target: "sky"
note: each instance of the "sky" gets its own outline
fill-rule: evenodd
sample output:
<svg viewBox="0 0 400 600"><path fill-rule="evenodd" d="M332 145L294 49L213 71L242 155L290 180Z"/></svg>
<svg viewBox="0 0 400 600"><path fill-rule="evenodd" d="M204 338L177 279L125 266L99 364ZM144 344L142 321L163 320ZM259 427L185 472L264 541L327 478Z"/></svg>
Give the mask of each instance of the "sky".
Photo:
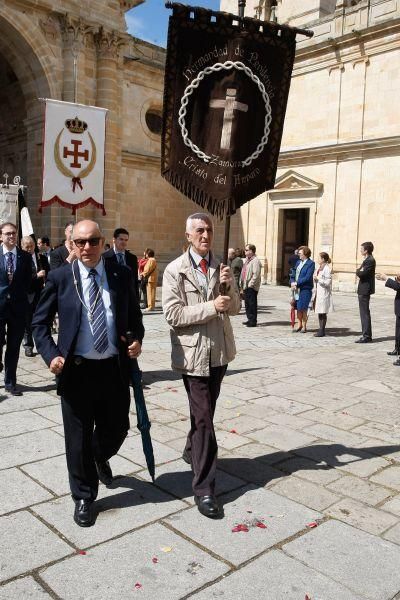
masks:
<svg viewBox="0 0 400 600"><path fill-rule="evenodd" d="M165 8L165 0L146 0L144 3L132 9L125 14L129 34L152 43L166 48L168 23L168 19L173 10ZM200 6L214 10L219 10L220 0L182 0L182 3L195 6Z"/></svg>

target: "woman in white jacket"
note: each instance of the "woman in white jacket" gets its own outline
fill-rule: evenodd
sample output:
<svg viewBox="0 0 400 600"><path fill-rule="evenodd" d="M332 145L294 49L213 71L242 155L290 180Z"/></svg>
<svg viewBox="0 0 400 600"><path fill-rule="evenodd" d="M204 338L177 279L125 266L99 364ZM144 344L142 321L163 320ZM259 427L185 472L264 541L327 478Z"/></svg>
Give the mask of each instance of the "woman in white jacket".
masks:
<svg viewBox="0 0 400 600"><path fill-rule="evenodd" d="M327 318L327 313L333 311L332 294L332 276L330 266L331 260L329 256L326 252L320 252L318 259L319 267L314 275L315 289L315 311L318 315L319 323L319 331L313 335L316 337L324 337Z"/></svg>

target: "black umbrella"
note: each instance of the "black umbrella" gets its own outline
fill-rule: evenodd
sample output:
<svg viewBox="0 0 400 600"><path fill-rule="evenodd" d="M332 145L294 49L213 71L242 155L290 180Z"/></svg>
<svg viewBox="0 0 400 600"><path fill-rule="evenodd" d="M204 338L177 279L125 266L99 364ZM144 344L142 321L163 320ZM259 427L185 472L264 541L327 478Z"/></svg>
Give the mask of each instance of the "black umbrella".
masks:
<svg viewBox="0 0 400 600"><path fill-rule="evenodd" d="M146 405L142 387L142 373L138 366L138 362L135 358L130 361L131 365L130 374L133 389L136 408L137 420L137 427L141 433L143 449L149 473L154 483L155 477L155 466L154 455L150 431L151 423L149 419ZM129 346L133 343L134 339L132 332L127 332L126 338Z"/></svg>

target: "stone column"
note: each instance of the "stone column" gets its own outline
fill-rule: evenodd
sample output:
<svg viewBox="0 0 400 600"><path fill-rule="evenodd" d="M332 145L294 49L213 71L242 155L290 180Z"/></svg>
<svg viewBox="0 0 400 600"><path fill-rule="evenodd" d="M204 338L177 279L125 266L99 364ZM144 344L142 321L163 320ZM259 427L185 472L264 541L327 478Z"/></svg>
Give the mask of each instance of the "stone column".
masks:
<svg viewBox="0 0 400 600"><path fill-rule="evenodd" d="M60 16L60 20L63 43L63 83L62 100L71 102L85 103L85 55L84 48L86 35L93 32L93 28L80 19L72 18L69 14ZM76 84L75 81L75 72L76 74Z"/></svg>
<svg viewBox="0 0 400 600"><path fill-rule="evenodd" d="M102 27L96 35L97 55L97 89L96 106L108 109L106 125L105 170L105 178L104 193L106 216L101 219L104 231L109 241L114 227L121 224L117 222L117 212L119 204L119 188L121 173L120 167L121 163L121 141L118 136L119 116L118 108L121 102L118 72L121 46L125 43L123 39L117 32L104 30Z"/></svg>

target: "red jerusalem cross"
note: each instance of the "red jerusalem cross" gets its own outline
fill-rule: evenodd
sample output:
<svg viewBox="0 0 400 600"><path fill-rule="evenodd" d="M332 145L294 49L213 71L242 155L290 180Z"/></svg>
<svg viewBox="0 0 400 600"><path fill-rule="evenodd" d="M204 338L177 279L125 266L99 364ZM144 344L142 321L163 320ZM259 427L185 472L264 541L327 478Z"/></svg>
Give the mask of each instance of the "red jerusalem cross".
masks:
<svg viewBox="0 0 400 600"><path fill-rule="evenodd" d="M226 92L226 99L222 100L211 100L209 106L212 108L224 108L223 121L223 125L220 144L221 149L229 150L231 145L231 141L232 125L234 117L234 110L238 110L244 112L248 112L248 105L240 102L236 101L236 94L237 90L233 88L228 88Z"/></svg>
<svg viewBox="0 0 400 600"><path fill-rule="evenodd" d="M81 156L85 161L89 161L89 154L88 150L82 151L84 152L79 152L79 147L83 142L79 140L73 140L72 138L71 142L74 147L72 151L65 147L63 149L63 158L68 158L68 156L73 156L73 161L70 165L71 168L81 168L81 163L77 161Z"/></svg>

